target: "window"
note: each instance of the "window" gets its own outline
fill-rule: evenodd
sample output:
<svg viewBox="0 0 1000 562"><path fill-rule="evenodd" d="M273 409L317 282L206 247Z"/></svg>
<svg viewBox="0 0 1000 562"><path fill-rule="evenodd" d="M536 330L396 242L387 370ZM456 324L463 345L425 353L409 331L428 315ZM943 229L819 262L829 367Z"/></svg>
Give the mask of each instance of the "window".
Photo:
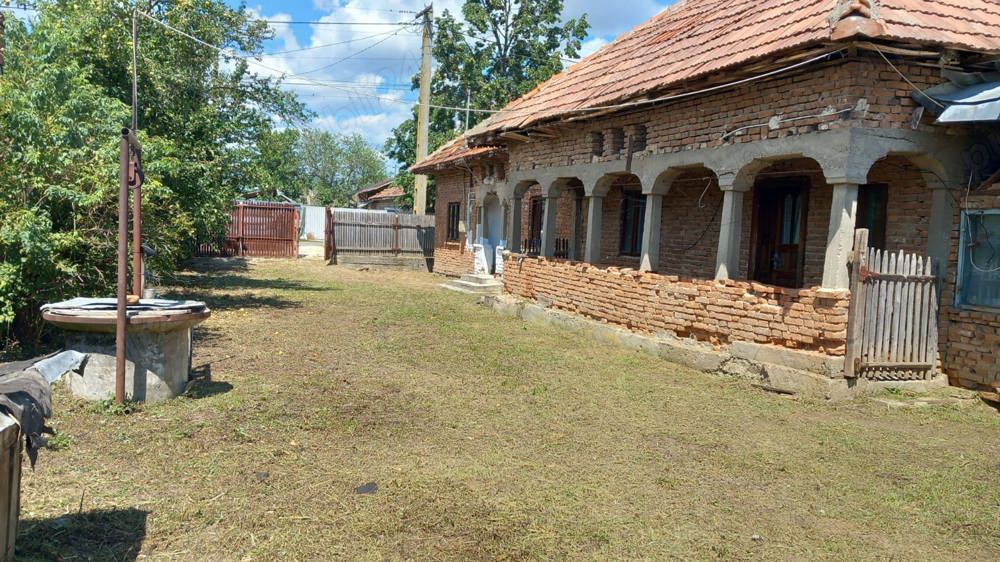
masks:
<svg viewBox="0 0 1000 562"><path fill-rule="evenodd" d="M540 242L543 225L544 215L544 210L543 199L540 197L532 197L530 200L530 212L529 216L530 222L528 236L529 236L523 249L526 253L533 254L540 253Z"/></svg>
<svg viewBox="0 0 1000 562"><path fill-rule="evenodd" d="M620 255L627 256L640 256L642 247L642 236L644 224L646 197L642 193L635 191L625 191L623 195L622 206L623 210L622 219L622 229L620 245Z"/></svg>
<svg viewBox="0 0 1000 562"><path fill-rule="evenodd" d="M859 190L857 217L857 228L869 229L869 246L877 249L886 250L886 231L888 200L888 186L884 184L871 184L861 186Z"/></svg>
<svg viewBox="0 0 1000 562"><path fill-rule="evenodd" d="M1000 308L1000 209L962 211L962 228L959 252L959 279L957 295L958 304L996 308Z"/></svg>
<svg viewBox="0 0 1000 562"><path fill-rule="evenodd" d="M458 241L460 236L460 225L461 203L457 202L448 203L447 212L447 241Z"/></svg>
<svg viewBox="0 0 1000 562"><path fill-rule="evenodd" d="M645 126L641 124L636 124L630 127L630 140L629 142L631 151L638 152L646 151L647 145L647 131Z"/></svg>

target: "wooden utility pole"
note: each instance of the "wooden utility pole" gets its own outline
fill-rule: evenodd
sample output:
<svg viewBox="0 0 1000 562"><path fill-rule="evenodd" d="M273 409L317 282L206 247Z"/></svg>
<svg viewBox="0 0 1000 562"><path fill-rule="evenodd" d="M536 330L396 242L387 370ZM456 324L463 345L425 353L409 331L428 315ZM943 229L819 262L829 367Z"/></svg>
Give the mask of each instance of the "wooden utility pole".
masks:
<svg viewBox="0 0 1000 562"><path fill-rule="evenodd" d="M424 160L428 155L431 86L433 4L426 7L417 17L423 19L422 55L418 113L417 121L416 158L418 162ZM426 215L427 207L427 186L428 178L424 175L416 175L414 191L414 213L418 215Z"/></svg>

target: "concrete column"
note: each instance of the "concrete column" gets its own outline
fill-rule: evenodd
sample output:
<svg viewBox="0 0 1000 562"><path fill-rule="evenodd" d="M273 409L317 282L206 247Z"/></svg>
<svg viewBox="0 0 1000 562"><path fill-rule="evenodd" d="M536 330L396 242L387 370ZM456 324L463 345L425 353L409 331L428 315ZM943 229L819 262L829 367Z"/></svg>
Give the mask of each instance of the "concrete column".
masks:
<svg viewBox="0 0 1000 562"><path fill-rule="evenodd" d="M849 275L848 264L853 247L857 210L858 184L843 183L833 185L833 192L827 248L823 276L823 288L830 289L849 289Z"/></svg>
<svg viewBox="0 0 1000 562"><path fill-rule="evenodd" d="M521 252L521 232L522 210L522 197L515 197L510 200L510 217L511 223L508 231L510 236L508 243L510 251L516 253Z"/></svg>
<svg viewBox="0 0 1000 562"><path fill-rule="evenodd" d="M944 186L932 187L931 212L929 223L927 250L927 255L932 258L937 268L936 273L941 279L946 271L950 252L952 234L954 227L955 214L954 199Z"/></svg>
<svg viewBox="0 0 1000 562"><path fill-rule="evenodd" d="M640 271L658 271L659 265L663 195L655 194L646 194L645 211L640 267Z"/></svg>
<svg viewBox="0 0 1000 562"><path fill-rule="evenodd" d="M602 233L603 195L594 195L588 197L588 215L586 239L586 245L584 251L584 261L588 263L595 264L599 263L601 259L601 243Z"/></svg>
<svg viewBox="0 0 1000 562"><path fill-rule="evenodd" d="M576 262L579 258L577 250L577 242L579 235L579 231L582 221L582 195L579 191L575 191L573 198L572 218L569 249L569 259Z"/></svg>
<svg viewBox="0 0 1000 562"><path fill-rule="evenodd" d="M741 253L743 229L742 224L745 191L723 186L723 203L716 266L716 280L723 280L733 279L739 275L739 262Z"/></svg>
<svg viewBox="0 0 1000 562"><path fill-rule="evenodd" d="M556 231L558 207L558 196L546 196L544 199L544 215L543 226L541 236L541 252L542 256L549 258L553 257L555 252Z"/></svg>

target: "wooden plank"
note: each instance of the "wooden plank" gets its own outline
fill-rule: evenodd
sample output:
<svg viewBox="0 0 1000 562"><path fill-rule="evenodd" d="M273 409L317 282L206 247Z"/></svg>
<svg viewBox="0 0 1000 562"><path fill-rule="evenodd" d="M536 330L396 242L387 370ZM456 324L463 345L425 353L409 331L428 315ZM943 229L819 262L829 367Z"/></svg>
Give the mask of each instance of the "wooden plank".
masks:
<svg viewBox="0 0 1000 562"><path fill-rule="evenodd" d="M936 371L938 351L938 322L939 318L938 311L939 303L937 295L937 283L929 283L931 306L928 307L928 312L930 316L928 346L928 356L929 362L933 365L931 370L928 374L928 379L932 378L936 375ZM933 274L932 258L928 258L929 271Z"/></svg>
<svg viewBox="0 0 1000 562"><path fill-rule="evenodd" d="M858 229L855 234L854 251L852 256L850 289L852 293L852 299L848 315L848 330L847 347L845 361L845 377L850 378L857 378L856 366L861 354L860 348L863 344L863 329L865 304L866 300L865 287L860 274L861 268L866 267L867 261L869 231L865 229Z"/></svg>
<svg viewBox="0 0 1000 562"><path fill-rule="evenodd" d="M912 332L914 325L915 314L913 293L914 289L913 277L915 273L915 256L911 254L906 254L904 269L908 279L907 279L904 286L904 294L903 303L904 311L900 347L900 360L905 362L912 361Z"/></svg>
<svg viewBox="0 0 1000 562"><path fill-rule="evenodd" d="M926 352L926 334L927 316L924 312L929 304L925 296L925 291L927 283L921 281L916 283L915 290L915 301L914 344L912 361L917 362L926 362L925 356ZM922 256L917 258L916 267L916 271L918 275L922 275L925 267L924 259Z"/></svg>

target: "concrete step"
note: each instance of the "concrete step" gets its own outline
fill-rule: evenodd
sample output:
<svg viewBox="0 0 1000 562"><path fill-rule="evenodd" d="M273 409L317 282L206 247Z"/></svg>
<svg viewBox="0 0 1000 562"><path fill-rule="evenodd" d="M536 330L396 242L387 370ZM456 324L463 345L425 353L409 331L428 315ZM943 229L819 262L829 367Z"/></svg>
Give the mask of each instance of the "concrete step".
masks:
<svg viewBox="0 0 1000 562"><path fill-rule="evenodd" d="M461 277L461 282L469 284L484 285L493 285L499 283L492 275L484 274L466 274Z"/></svg>
<svg viewBox="0 0 1000 562"><path fill-rule="evenodd" d="M467 294L482 295L497 295L502 294L503 284L494 280L492 283L486 284L472 282L468 282L463 280L452 280L441 285L441 287L450 290Z"/></svg>

